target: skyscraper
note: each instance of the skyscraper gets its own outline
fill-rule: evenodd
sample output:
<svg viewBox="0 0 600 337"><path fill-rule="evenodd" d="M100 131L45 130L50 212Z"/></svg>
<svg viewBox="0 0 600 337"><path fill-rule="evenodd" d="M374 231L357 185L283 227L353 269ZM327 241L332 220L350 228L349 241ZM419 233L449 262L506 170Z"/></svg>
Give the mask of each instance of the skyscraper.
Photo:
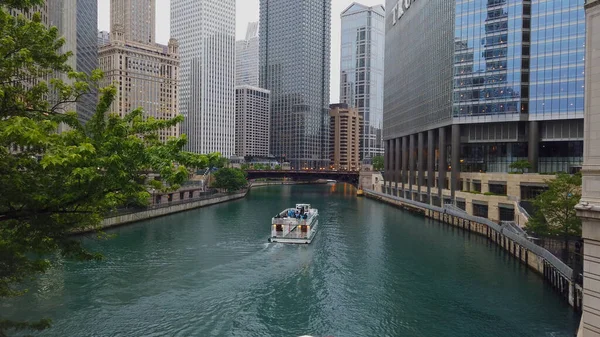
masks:
<svg viewBox="0 0 600 337"><path fill-rule="evenodd" d="M527 173L575 172L581 168L583 158L584 62L586 30L584 0L512 1L505 0L483 1L409 1L387 0L384 106L384 137L386 145L385 186L386 193L437 205L453 203L470 213L495 220L513 221L515 212L510 200L534 198L543 188L544 176L535 174L507 176L512 163L527 161L531 167ZM487 199L468 192L497 195L495 199Z"/></svg>
<svg viewBox="0 0 600 337"><path fill-rule="evenodd" d="M271 150L276 157L290 162L292 168L320 168L329 167L329 101L331 10L331 0L260 0L260 86L272 91L272 125Z"/></svg>
<svg viewBox="0 0 600 337"><path fill-rule="evenodd" d="M218 152L228 157L234 154L235 148L235 0L171 0L171 34L179 41L181 66L179 105L180 111L185 118L181 131L189 136L187 150L198 153Z"/></svg>
<svg viewBox="0 0 600 337"><path fill-rule="evenodd" d="M383 120L383 92L384 70L385 35L384 27L385 19L385 10L383 5L370 7L354 3L341 13L341 23L342 27L341 37L340 102L345 103L357 109L363 118L363 127L361 131L360 154L361 159L371 158L378 155L382 155L384 151L382 134Z"/></svg>
<svg viewBox="0 0 600 337"><path fill-rule="evenodd" d="M245 85L236 87L236 156L244 157L248 156L257 157L269 157L270 121L270 91L261 88Z"/></svg>
<svg viewBox="0 0 600 337"><path fill-rule="evenodd" d="M73 55L67 62L72 69L79 72L83 72L89 75L93 70L98 68L97 47L97 1L93 0L79 0L75 1L55 0L47 0L44 6L48 25L57 27L60 35L65 38L65 45L63 45L61 52L71 51ZM97 91L93 88L90 93L79 98L77 103L63 106L65 111L70 111L75 110L78 114L80 120L84 122L89 121L95 112L97 101ZM67 83L73 82L67 77L66 73L51 75L60 78Z"/></svg>
<svg viewBox="0 0 600 337"><path fill-rule="evenodd" d="M125 33L124 40L142 43L155 43L155 14L156 10L155 1L147 0L111 0L111 26L120 28Z"/></svg>
<svg viewBox="0 0 600 337"><path fill-rule="evenodd" d="M258 22L253 22L248 24L248 27L245 40L236 41L236 86L246 85L255 86L259 86L259 47Z"/></svg>
<svg viewBox="0 0 600 337"><path fill-rule="evenodd" d="M170 39L168 46L157 44L153 41L142 41L145 39L128 40L127 37L133 38L140 36L140 32L154 32L138 23L134 24L127 21L145 21L149 19L148 25L155 26L154 12L155 0L123 1L113 0L111 10L111 34L110 41L99 48L99 59L100 67L105 73L103 85L115 84L117 88L117 94L110 111L123 116L138 108L142 108L146 117L153 117L157 119L172 119L179 114L177 101L178 91L178 71L179 67L178 44L176 40ZM170 137L179 137L180 126L175 126L166 130L162 130L159 135L160 139L165 141ZM141 6L145 10L137 10ZM148 10L153 14L148 16ZM120 12L116 16L115 11Z"/></svg>
<svg viewBox="0 0 600 337"><path fill-rule="evenodd" d="M109 43L110 41L110 33L107 31L98 31L98 36L97 40L98 46L99 48Z"/></svg>
<svg viewBox="0 0 600 337"><path fill-rule="evenodd" d="M360 168L359 152L360 138L360 128L363 123L362 118L357 108L351 108L345 103L339 104L332 104L330 114L330 151L331 165L335 170L348 171L358 171Z"/></svg>
<svg viewBox="0 0 600 337"><path fill-rule="evenodd" d="M90 75L92 71L98 68L97 28L98 24L98 4L97 0L76 0L76 14L77 18L76 23L77 49L73 52L76 54L76 70ZM91 119L95 112L98 101L98 94L95 89L89 94L82 96L78 102L76 110L80 119L84 121ZM64 1L64 9L72 8L72 2L68 1Z"/></svg>

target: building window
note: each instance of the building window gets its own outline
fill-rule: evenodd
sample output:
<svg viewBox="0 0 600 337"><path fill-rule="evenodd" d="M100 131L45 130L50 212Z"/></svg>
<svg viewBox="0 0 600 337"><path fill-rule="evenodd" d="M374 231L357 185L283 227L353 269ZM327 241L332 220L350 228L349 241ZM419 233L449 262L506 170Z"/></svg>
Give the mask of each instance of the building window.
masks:
<svg viewBox="0 0 600 337"><path fill-rule="evenodd" d="M489 192L490 192L497 195L507 195L507 188L506 184L494 184L490 183L489 186Z"/></svg>
<svg viewBox="0 0 600 337"><path fill-rule="evenodd" d="M515 213L514 208L507 207L503 206L499 206L499 211L500 221L514 221L515 219Z"/></svg>
<svg viewBox="0 0 600 337"><path fill-rule="evenodd" d="M473 215L478 217L487 218L488 218L488 206L485 204L477 203L473 203Z"/></svg>
<svg viewBox="0 0 600 337"><path fill-rule="evenodd" d="M479 180L473 180L472 184L472 188L474 192L481 192L481 181Z"/></svg>

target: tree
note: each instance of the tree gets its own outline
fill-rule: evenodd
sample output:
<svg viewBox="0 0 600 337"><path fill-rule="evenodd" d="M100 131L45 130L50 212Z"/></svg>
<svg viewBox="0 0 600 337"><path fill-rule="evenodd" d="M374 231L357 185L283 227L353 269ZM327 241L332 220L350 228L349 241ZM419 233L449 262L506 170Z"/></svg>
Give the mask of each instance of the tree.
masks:
<svg viewBox="0 0 600 337"><path fill-rule="evenodd" d="M73 103L88 94L102 75L98 70L89 75L75 72L65 63L72 54L59 52L65 41L60 37L56 28L45 28L38 13L29 21L24 16L12 17L7 10L13 8L26 9L30 6L43 4L44 0L0 0L0 192L0 295L1 299L25 294L24 283L47 271L56 255L83 260L101 259L100 255L88 251L69 235L80 229L98 229L105 213L127 204L148 204L150 197L148 191L152 188L168 191L177 189L188 177L192 169L206 167L210 161L208 157L182 151L187 137L174 138L162 143L159 139L160 131L180 123L181 117L170 120L161 120L143 117L143 110L136 110L122 118L108 112L116 93L116 87L100 89L101 97L95 115L87 124L80 123L76 113L70 111ZM0 317L0 336L6 336L10 331L42 330L50 326L50 321L28 322L15 322ZM60 73L67 74L70 84L57 78L45 79ZM152 179L150 175L159 175L159 179ZM60 126L67 131L58 132Z"/></svg>
<svg viewBox="0 0 600 337"><path fill-rule="evenodd" d="M510 164L510 169L516 170L518 173L523 174L525 173L525 170L529 169L533 168L532 167L531 163L527 160L519 160Z"/></svg>
<svg viewBox="0 0 600 337"><path fill-rule="evenodd" d="M227 158L223 157L220 153L213 153L208 155L208 162L209 160L208 166L211 168L215 168L219 169L228 166L229 162Z"/></svg>
<svg viewBox="0 0 600 337"><path fill-rule="evenodd" d="M384 170L384 157L382 156L376 156L372 158L372 162L373 168L375 171L380 171Z"/></svg>
<svg viewBox="0 0 600 337"><path fill-rule="evenodd" d="M562 236L565 240L565 247L568 247L568 240L570 236L581 236L581 219L576 216L575 206L580 202L581 194L582 179L581 174L571 175L565 173L561 173L553 180L547 181L548 186L548 190L537 197L533 202L537 211L529 221L527 226L527 230L543 235Z"/></svg>
<svg viewBox="0 0 600 337"><path fill-rule="evenodd" d="M214 173L215 181L213 187L218 188L225 189L229 192L235 192L246 187L247 183L245 172L240 169L230 168L223 168Z"/></svg>

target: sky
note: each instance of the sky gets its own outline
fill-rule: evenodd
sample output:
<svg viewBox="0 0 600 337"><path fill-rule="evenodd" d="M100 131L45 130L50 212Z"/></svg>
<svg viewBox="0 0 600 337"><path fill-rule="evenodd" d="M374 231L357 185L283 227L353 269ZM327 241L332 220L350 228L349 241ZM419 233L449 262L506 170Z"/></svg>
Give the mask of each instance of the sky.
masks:
<svg viewBox="0 0 600 337"><path fill-rule="evenodd" d="M331 103L336 103L339 101L340 35L340 13L354 2L351 0L332 0L332 30L331 77ZM237 11L236 24L236 39L244 39L248 22L259 21L259 0L236 0ZM169 34L170 24L169 0L156 0L157 6L157 43L167 44L170 36ZM98 18L99 30L110 31L110 0L98 0L99 7ZM385 0L361 0L356 2L358 2L368 6L372 6L385 3Z"/></svg>

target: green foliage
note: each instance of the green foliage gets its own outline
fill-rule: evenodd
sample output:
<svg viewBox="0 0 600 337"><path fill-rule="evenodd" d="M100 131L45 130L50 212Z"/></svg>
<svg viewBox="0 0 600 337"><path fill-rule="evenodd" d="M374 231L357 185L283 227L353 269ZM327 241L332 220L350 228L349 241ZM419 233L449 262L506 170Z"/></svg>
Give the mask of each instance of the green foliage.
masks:
<svg viewBox="0 0 600 337"><path fill-rule="evenodd" d="M78 240L73 240L70 234L81 229L98 228L105 213L124 205L147 204L150 198L149 189L174 190L187 180L191 170L226 162L218 154L203 156L182 151L187 137L173 138L164 143L159 140L160 131L182 122L181 116L170 121L144 117L141 110L134 111L122 118L108 112L117 90L113 87L100 89L101 97L96 112L91 121L84 125L78 119L76 113L69 111L81 96L88 94L102 76L101 72L95 71L90 75L74 72L66 63L71 54L59 52L65 41L60 37L56 28L46 29L37 13L31 22L22 16L15 18L9 15L7 8L23 8L44 3L40 0L0 0L0 192L0 294L0 298L22 295L26 291L23 284L49 269L56 255L83 260L99 260L101 256L84 249ZM48 320L33 323L9 321L0 317L0 336L5 336L11 331L42 330L50 326ZM57 74L64 74L70 79L68 84L59 78L47 79ZM159 179L152 178L158 173Z"/></svg>
<svg viewBox="0 0 600 337"><path fill-rule="evenodd" d="M582 179L580 174L572 175L561 173L557 175L556 179L547 181L549 189L545 192L539 195L533 202L537 210L527 225L527 229L538 234L547 235L561 235L566 238L570 236L577 236L581 235L581 219L576 216L575 206L580 202Z"/></svg>
<svg viewBox="0 0 600 337"><path fill-rule="evenodd" d="M208 167L220 169L220 168L227 167L229 163L228 159L224 157L222 157L220 153L214 153L208 155Z"/></svg>
<svg viewBox="0 0 600 337"><path fill-rule="evenodd" d="M384 170L384 157L382 156L376 156L372 158L372 162L373 168L375 171L380 171Z"/></svg>
<svg viewBox="0 0 600 337"><path fill-rule="evenodd" d="M247 185L246 175L245 172L239 169L231 168L223 168L214 173L215 181L213 187L227 190L229 192L235 192L240 190L246 187Z"/></svg>
<svg viewBox="0 0 600 337"><path fill-rule="evenodd" d="M524 174L526 170L531 169L532 167L531 163L527 160L519 160L510 164L509 168L517 171L517 173Z"/></svg>
<svg viewBox="0 0 600 337"><path fill-rule="evenodd" d="M497 196L498 194L491 192L485 192L484 195L487 196Z"/></svg>
<svg viewBox="0 0 600 337"><path fill-rule="evenodd" d="M274 168L275 171L281 171L282 169L281 165L276 165Z"/></svg>

